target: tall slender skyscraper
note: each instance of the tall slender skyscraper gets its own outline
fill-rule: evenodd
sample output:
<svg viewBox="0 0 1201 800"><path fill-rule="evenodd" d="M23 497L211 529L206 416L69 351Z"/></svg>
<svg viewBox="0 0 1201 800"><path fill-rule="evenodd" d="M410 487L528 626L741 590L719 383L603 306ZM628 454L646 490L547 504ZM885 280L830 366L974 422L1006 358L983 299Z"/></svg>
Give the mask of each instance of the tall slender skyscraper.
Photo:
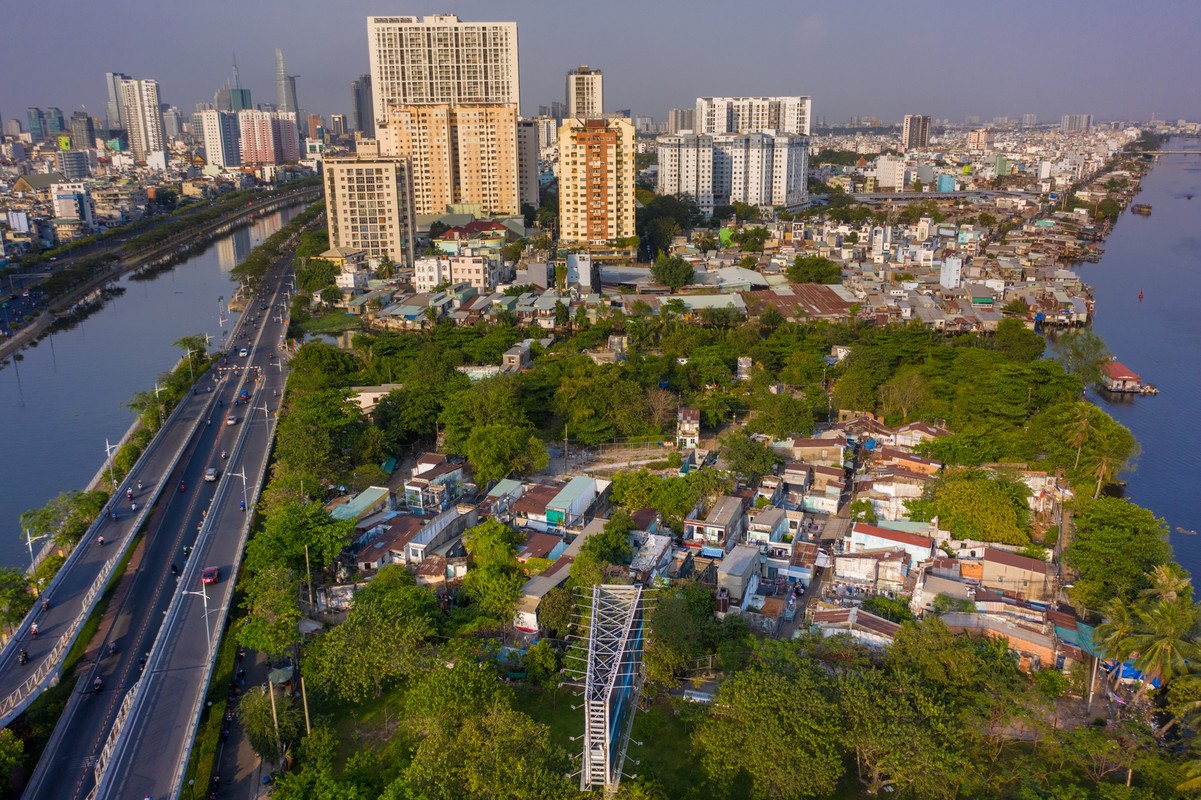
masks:
<svg viewBox="0 0 1201 800"><path fill-rule="evenodd" d="M125 80L129 80L130 76L117 72L107 72L105 77L108 99L106 107L106 122L109 129L124 129L124 119L122 111L122 98L121 83Z"/></svg>
<svg viewBox="0 0 1201 800"><path fill-rule="evenodd" d="M929 142L929 135L930 117L926 115L911 115L904 115L901 147L904 151L928 147Z"/></svg>
<svg viewBox="0 0 1201 800"><path fill-rule="evenodd" d="M375 129L375 119L371 75L364 74L351 84L352 92L352 119L355 130L360 132L363 138L374 138L376 134Z"/></svg>
<svg viewBox="0 0 1201 800"><path fill-rule="evenodd" d="M275 50L276 60L276 101L277 111L288 112L295 114L299 113L296 90L295 77L287 74L281 48Z"/></svg>
<svg viewBox="0 0 1201 800"><path fill-rule="evenodd" d="M125 127L129 135L130 148L136 161L144 163L150 153L164 150L163 118L159 101L157 80L128 79L121 82L121 90L122 94L121 111Z"/></svg>
<svg viewBox="0 0 1201 800"><path fill-rule="evenodd" d="M28 126L31 136L31 140L36 143L47 137L45 113L41 108L35 107L27 107L27 114Z"/></svg>
<svg viewBox="0 0 1201 800"><path fill-rule="evenodd" d="M78 150L90 148L95 148L95 130L91 116L85 111L77 111L72 114L70 122L70 133L72 148Z"/></svg>

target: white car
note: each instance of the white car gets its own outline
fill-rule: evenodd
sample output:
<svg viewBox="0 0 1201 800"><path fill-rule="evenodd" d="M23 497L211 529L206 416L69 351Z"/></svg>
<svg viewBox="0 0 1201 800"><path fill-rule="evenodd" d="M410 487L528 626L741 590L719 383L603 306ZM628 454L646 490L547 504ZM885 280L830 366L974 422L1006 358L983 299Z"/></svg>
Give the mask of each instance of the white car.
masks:
<svg viewBox="0 0 1201 800"><path fill-rule="evenodd" d="M218 478L219 473L217 467L210 467L205 470L204 479L207 482L215 482Z"/></svg>

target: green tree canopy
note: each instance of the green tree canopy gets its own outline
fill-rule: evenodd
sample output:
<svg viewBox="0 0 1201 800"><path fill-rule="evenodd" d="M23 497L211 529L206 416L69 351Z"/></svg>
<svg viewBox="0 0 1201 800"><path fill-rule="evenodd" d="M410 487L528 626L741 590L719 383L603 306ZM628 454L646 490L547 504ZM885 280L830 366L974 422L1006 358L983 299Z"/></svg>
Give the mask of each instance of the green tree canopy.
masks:
<svg viewBox="0 0 1201 800"><path fill-rule="evenodd" d="M1029 543L1029 525L1030 513L1027 501L1029 489L1020 482L1002 475L991 476L979 470L957 470L945 472L927 491L922 500L907 501L911 519L924 520L938 518L940 526L952 532L956 538L1020 545Z"/></svg>
<svg viewBox="0 0 1201 800"><path fill-rule="evenodd" d="M1167 542L1167 525L1149 511L1123 499L1103 497L1078 503L1073 512L1073 534L1064 555L1065 562L1079 574L1070 593L1076 607L1102 609L1112 598L1133 599L1137 592L1149 586L1148 573L1171 558L1171 549Z"/></svg>
<svg viewBox="0 0 1201 800"><path fill-rule="evenodd" d="M677 290L692 281L694 271L692 266L680 256L660 254L656 259L651 271L652 276L656 282L666 285L673 290Z"/></svg>
<svg viewBox="0 0 1201 800"><path fill-rule="evenodd" d="M841 284L841 267L833 260L820 256L797 256L792 264L786 271L787 276L792 282L800 283Z"/></svg>

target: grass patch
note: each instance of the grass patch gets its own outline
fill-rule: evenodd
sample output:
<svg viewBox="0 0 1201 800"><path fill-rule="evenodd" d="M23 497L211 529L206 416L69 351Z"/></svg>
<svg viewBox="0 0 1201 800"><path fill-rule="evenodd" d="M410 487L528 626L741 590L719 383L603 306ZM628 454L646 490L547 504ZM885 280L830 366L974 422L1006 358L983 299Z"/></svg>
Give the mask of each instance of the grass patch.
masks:
<svg viewBox="0 0 1201 800"><path fill-rule="evenodd" d="M361 317L339 313L332 313L311 318L293 326L299 331L307 335L322 334L334 334L359 329L361 325Z"/></svg>

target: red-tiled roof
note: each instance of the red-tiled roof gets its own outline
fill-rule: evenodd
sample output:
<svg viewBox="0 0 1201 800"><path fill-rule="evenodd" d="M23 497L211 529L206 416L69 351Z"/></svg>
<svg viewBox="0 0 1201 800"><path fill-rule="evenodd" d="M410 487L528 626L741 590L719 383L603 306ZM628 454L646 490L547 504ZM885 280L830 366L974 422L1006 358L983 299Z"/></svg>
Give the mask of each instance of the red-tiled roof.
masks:
<svg viewBox="0 0 1201 800"><path fill-rule="evenodd" d="M1140 377L1122 363L1115 360L1105 361L1101 366L1102 370L1109 379L1117 381L1141 381Z"/></svg>
<svg viewBox="0 0 1201 800"><path fill-rule="evenodd" d="M1047 574L1048 565L1045 560L1031 558L1007 551L995 548L985 548L983 558L985 562L992 562L1015 568L1043 574Z"/></svg>

